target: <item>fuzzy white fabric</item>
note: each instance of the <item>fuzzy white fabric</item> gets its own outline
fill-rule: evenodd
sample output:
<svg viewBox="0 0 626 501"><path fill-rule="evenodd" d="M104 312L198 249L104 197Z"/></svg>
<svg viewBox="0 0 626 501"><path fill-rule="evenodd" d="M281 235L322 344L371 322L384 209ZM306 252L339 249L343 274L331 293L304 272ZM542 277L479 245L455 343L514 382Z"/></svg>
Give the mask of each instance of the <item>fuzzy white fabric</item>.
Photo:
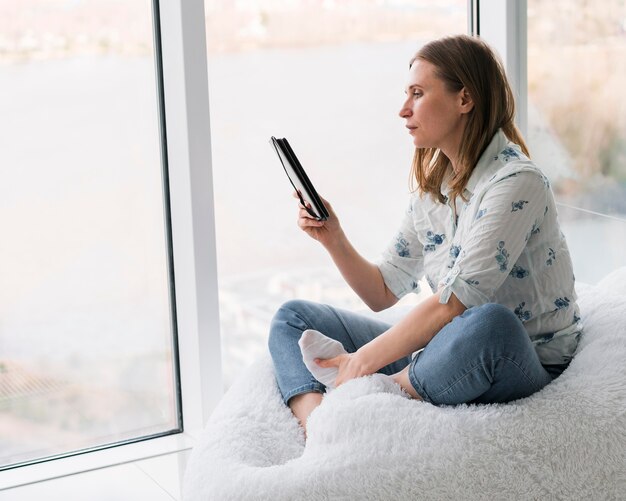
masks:
<svg viewBox="0 0 626 501"><path fill-rule="evenodd" d="M230 500L333 500L568 499L626 499L626 267L604 278L597 286L577 285L585 332L571 366L552 383L530 397L506 404L446 407L436 407L424 402L405 398L400 388L372 375L354 379L327 393L308 419L306 447L303 431L288 407L283 404L275 379L269 352L244 371L218 404L190 457L183 485L183 498L187 501Z"/></svg>

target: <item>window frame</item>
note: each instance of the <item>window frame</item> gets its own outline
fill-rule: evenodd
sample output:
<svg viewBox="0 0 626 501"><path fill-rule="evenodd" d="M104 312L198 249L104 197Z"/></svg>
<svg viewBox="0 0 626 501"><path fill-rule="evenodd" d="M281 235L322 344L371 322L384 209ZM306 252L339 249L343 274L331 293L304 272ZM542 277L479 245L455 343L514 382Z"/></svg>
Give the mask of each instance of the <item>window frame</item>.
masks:
<svg viewBox="0 0 626 501"><path fill-rule="evenodd" d="M478 35L494 48L501 57L516 100L516 124L525 138L528 126L527 116L527 0L470 0L472 6L469 10L473 13L471 17L472 23L470 32L474 35Z"/></svg>
<svg viewBox="0 0 626 501"><path fill-rule="evenodd" d="M171 287L170 301L174 300L173 317L174 336L172 357L178 356L177 385L180 431L119 445L111 444L95 450L17 467L0 472L0 491L42 481L185 450L191 449L200 431L223 394L216 256L208 90L207 61L203 0L175 0L164 2L152 0L153 29L156 79L162 99L159 104L162 160L166 166L164 180L165 220L171 223L171 246L173 269L169 271L175 278L175 289Z"/></svg>

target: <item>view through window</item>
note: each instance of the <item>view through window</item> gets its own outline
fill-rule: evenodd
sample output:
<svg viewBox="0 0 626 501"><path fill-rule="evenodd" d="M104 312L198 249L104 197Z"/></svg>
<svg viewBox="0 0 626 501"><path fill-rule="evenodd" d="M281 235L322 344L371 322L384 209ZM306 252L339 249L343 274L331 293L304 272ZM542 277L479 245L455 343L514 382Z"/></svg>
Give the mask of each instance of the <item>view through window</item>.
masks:
<svg viewBox="0 0 626 501"><path fill-rule="evenodd" d="M179 430L166 242L151 7L150 0L109 1L0 0L0 181L0 405L0 467L5 467L38 459Z"/></svg>
<svg viewBox="0 0 626 501"><path fill-rule="evenodd" d="M414 147L398 114L403 101L409 61L424 42L441 36L467 32L467 2L463 0L428 1L412 0L243 1L205 0L206 18L221 325L225 387L266 348L271 317L284 301L294 298L314 300L353 310L367 309L341 277L322 247L297 227L297 202L291 197L293 191L269 142L270 136L287 137L319 193L332 204L350 241L367 258L374 261L394 236L409 200L409 173ZM418 298L411 294L404 302L416 302ZM430 288L424 283L422 294L430 294Z"/></svg>
<svg viewBox="0 0 626 501"><path fill-rule="evenodd" d="M528 0L528 42L529 146L533 157L549 176L557 199L560 221L571 251L577 280L593 284L613 269L626 265L624 246L626 242L626 104L621 96L626 85L626 3L621 0L607 0L603 2L590 2L586 0Z"/></svg>

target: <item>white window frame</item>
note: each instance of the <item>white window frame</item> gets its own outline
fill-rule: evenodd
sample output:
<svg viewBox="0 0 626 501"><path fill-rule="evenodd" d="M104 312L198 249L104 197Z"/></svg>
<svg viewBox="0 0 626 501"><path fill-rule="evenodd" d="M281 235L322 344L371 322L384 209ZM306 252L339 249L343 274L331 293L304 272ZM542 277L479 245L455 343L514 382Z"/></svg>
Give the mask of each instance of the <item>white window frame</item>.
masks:
<svg viewBox="0 0 626 501"><path fill-rule="evenodd" d="M130 462L192 448L200 430L221 398L223 392L216 257L214 203L213 197L204 4L203 0L166 0L159 4L165 108L171 222L180 383L183 432L66 457L7 470L0 473L0 490L7 489L73 474Z"/></svg>
<svg viewBox="0 0 626 501"><path fill-rule="evenodd" d="M502 58L516 101L516 123L523 136L527 136L527 9L527 0L472 0L472 4L469 10L473 13L472 34L478 35L494 48Z"/></svg>
<svg viewBox="0 0 626 501"><path fill-rule="evenodd" d="M162 1L161 10L161 27L170 194L180 369L184 429L191 433L201 429L223 394L217 271L216 260L215 225L208 87L204 0Z"/></svg>

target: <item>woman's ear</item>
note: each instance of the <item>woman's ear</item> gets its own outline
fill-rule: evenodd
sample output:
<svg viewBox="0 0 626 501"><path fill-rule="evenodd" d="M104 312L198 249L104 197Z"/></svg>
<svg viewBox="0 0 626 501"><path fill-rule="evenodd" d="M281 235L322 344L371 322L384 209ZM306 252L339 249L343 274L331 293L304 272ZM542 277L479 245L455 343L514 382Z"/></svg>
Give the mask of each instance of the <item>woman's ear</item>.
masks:
<svg viewBox="0 0 626 501"><path fill-rule="evenodd" d="M473 100L471 96L464 86L459 92L460 96L460 110L462 114L468 113L474 108L474 104Z"/></svg>

